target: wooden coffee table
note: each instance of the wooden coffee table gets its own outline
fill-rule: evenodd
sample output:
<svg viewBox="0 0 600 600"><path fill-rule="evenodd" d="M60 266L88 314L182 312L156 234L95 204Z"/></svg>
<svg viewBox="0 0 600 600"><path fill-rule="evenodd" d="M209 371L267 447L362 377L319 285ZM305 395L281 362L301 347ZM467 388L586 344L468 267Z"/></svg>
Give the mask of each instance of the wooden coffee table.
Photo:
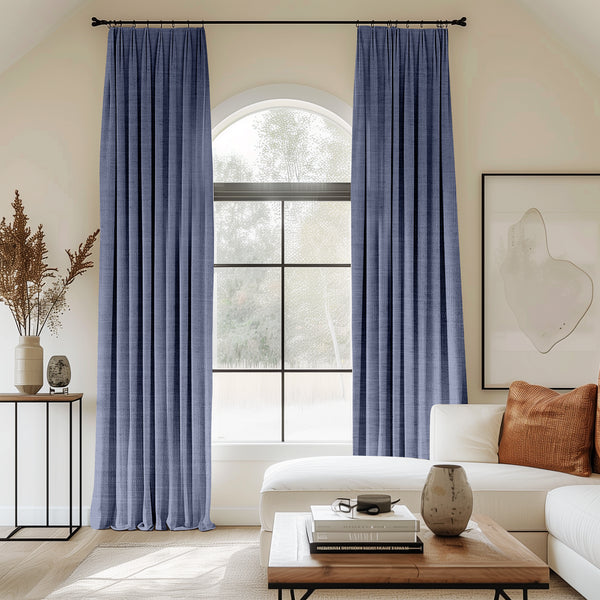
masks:
<svg viewBox="0 0 600 600"><path fill-rule="evenodd" d="M301 600L306 600L316 589L335 588L342 589L421 588L486 589L495 590L494 600L510 599L505 589L521 589L525 600L529 589L549 589L549 570L547 565L510 534L488 517L476 514L471 517L478 527L455 537L438 537L425 528L418 534L424 544L424 554L310 554L305 525L310 513L275 513L268 570L268 588L278 590L278 600L282 599L283 589L289 589L291 599L295 600L294 589L306 589Z"/></svg>

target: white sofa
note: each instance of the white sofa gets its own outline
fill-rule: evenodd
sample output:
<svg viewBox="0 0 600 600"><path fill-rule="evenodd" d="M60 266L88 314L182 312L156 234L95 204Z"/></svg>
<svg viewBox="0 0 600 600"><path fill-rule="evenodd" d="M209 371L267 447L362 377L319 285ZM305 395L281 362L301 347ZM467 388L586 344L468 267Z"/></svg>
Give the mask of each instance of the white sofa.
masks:
<svg viewBox="0 0 600 600"><path fill-rule="evenodd" d="M473 491L474 511L490 516L550 565L561 576L588 598L600 598L600 474L582 477L542 469L498 463L498 442L505 405L436 405L432 408L430 426L430 459L360 456L327 456L284 461L273 465L265 471L260 500L261 540L261 563L267 564L275 511L308 511L311 504L329 504L337 497L355 497L359 493L379 492L389 494L415 512L420 510L421 491L430 468L434 463L449 462L463 465ZM574 530L583 532L578 538Z"/></svg>

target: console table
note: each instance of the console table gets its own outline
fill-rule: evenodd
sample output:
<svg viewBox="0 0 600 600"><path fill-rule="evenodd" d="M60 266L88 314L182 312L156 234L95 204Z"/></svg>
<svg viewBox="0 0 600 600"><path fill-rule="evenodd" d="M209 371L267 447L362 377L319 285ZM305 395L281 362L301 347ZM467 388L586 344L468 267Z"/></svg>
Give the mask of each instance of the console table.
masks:
<svg viewBox="0 0 600 600"><path fill-rule="evenodd" d="M38 394L34 395L14 394L0 394L0 403L13 403L14 409L14 527L6 537L1 537L0 541L68 541L81 528L82 522L82 402L83 394ZM19 506L18 483L18 476L19 404L45 404L45 485L46 489L45 506L46 516L44 525L28 524L19 523L18 512ZM69 440L69 524L50 524L49 457L49 447L50 437L49 424L50 404L69 404L68 436ZM76 417L78 417L78 453L79 515L77 524L73 523L73 420L74 406L78 402L78 411ZM65 537L29 537L20 535L16 536L17 532L28 528L43 529L67 529Z"/></svg>

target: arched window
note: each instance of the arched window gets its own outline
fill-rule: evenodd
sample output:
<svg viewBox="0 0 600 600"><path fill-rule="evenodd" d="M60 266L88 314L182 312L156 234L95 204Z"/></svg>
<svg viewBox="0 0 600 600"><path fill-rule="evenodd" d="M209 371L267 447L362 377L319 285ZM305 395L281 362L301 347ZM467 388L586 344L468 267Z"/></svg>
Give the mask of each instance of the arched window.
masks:
<svg viewBox="0 0 600 600"><path fill-rule="evenodd" d="M350 227L350 126L318 105L306 102L273 99L236 110L217 131L213 145L215 184L215 257L213 441L347 441L351 440Z"/></svg>
<svg viewBox="0 0 600 600"><path fill-rule="evenodd" d="M285 106L262 108L244 116L230 125L214 139L214 182L270 182L301 183L350 182L351 137L349 133L338 123L314 110Z"/></svg>

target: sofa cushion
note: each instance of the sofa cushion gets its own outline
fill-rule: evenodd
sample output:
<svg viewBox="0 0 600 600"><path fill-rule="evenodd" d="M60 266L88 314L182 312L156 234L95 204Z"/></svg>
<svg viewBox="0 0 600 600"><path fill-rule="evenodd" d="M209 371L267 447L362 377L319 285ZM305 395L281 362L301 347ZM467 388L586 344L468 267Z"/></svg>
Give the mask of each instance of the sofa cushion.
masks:
<svg viewBox="0 0 600 600"><path fill-rule="evenodd" d="M568 486L555 489L549 493L546 500L546 520L549 533L600 569L600 486L583 486Z"/></svg>
<svg viewBox="0 0 600 600"><path fill-rule="evenodd" d="M591 453L596 415L597 384L588 384L563 394L541 386L528 384L522 381L516 381L510 386L499 447L499 462L548 469L588 477L591 473Z"/></svg>
<svg viewBox="0 0 600 600"><path fill-rule="evenodd" d="M430 459L435 461L454 462L460 461L494 463L498 463L498 446L501 426L505 405L485 404L438 404L433 406L431 410L430 432Z"/></svg>
<svg viewBox="0 0 600 600"><path fill-rule="evenodd" d="M429 470L434 463L425 459L366 456L322 456L280 462L268 467L264 475L260 499L260 517L262 530L271 531L275 511L308 511L311 504L329 504L337 497L355 497L357 493L380 492L398 498L414 512L420 512L421 493ZM547 492L556 487L567 485L600 484L600 474L587 479L554 471L504 464L458 462L465 470L474 495L474 511L488 515L509 531L545 531L544 509Z"/></svg>

